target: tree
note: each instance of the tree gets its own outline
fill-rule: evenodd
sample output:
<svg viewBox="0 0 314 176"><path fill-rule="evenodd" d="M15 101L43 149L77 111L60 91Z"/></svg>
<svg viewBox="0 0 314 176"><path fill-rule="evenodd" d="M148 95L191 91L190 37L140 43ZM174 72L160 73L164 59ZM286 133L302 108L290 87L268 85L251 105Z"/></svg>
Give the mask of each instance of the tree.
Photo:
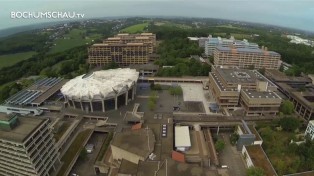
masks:
<svg viewBox="0 0 314 176"><path fill-rule="evenodd" d="M239 135L237 133L233 133L232 135L231 133L230 139L230 143L233 145L235 145L239 138Z"/></svg>
<svg viewBox="0 0 314 176"><path fill-rule="evenodd" d="M216 150L219 152L220 152L224 149L225 145L224 141L220 139L216 141L215 146Z"/></svg>
<svg viewBox="0 0 314 176"><path fill-rule="evenodd" d="M291 101L287 100L283 101L280 107L280 112L281 112L286 115L291 115L293 113L294 109L294 105Z"/></svg>
<svg viewBox="0 0 314 176"><path fill-rule="evenodd" d="M171 87L169 90L170 94L173 95L182 95L183 93L182 88L179 86L174 86L176 87Z"/></svg>
<svg viewBox="0 0 314 176"><path fill-rule="evenodd" d="M291 117L285 117L281 119L280 122L279 122L283 130L288 131L293 131L299 128L300 126L300 122L297 118Z"/></svg>
<svg viewBox="0 0 314 176"><path fill-rule="evenodd" d="M260 68L262 69L258 69L258 72L262 74L262 75L266 75L265 74L266 69L264 68Z"/></svg>
<svg viewBox="0 0 314 176"><path fill-rule="evenodd" d="M84 161L85 159L86 161L87 156L87 152L85 148L84 147L80 153L79 158Z"/></svg>
<svg viewBox="0 0 314 176"><path fill-rule="evenodd" d="M256 167L249 167L247 170L247 176L265 176L264 170L262 168Z"/></svg>
<svg viewBox="0 0 314 176"><path fill-rule="evenodd" d="M110 62L110 63L105 65L103 68L103 70L105 70L119 68L119 65L115 62L114 61Z"/></svg>

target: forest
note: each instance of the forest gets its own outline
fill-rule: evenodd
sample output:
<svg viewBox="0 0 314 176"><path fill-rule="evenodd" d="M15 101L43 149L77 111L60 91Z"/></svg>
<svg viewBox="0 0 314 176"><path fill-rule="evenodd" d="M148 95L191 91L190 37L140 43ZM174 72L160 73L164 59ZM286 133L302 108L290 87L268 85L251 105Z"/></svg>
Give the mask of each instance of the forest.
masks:
<svg viewBox="0 0 314 176"><path fill-rule="evenodd" d="M222 37L229 37L233 34L251 36L249 40L257 43L261 46L266 46L270 50L278 52L282 55L282 60L293 65L292 69L287 70L287 74L292 75L298 75L302 72L307 73L314 73L314 53L313 48L307 46L292 44L283 36L281 32L275 31L270 32L265 29L254 28L250 27L222 27L203 25L199 28L194 27L188 28L182 28L175 26L160 26L154 25L154 20L149 20L148 31L156 34L159 45L157 51L161 58L154 63L161 67L157 75L160 76L207 76L210 70L210 66L201 63L193 59L190 59L190 55L202 55L203 49L199 47L197 42L191 42L186 38L189 36L205 37L212 33L215 36L222 35ZM36 51L37 54L26 60L20 62L12 66L0 69L0 85L2 85L0 91L0 102L10 95L10 91L13 87L15 91L23 88L13 83L23 77L35 75L54 76L70 78L89 71L90 67L86 64L87 54L87 46L83 46L69 49L65 51L57 53L50 53L45 42L50 40L47 33L35 31L26 32L0 39L0 54L10 54L18 52L32 51ZM118 23L109 23L109 25L96 23L91 26L86 26L86 33L98 33L102 36L107 37L119 32L119 28L114 28L114 26L119 26ZM124 28L137 23L142 23L144 19L137 20L133 19L124 19L124 25L119 27ZM193 26L188 20L185 25ZM252 37L253 34L258 34L258 37ZM162 68L164 66L173 66L166 68ZM111 66L115 67L114 62Z"/></svg>

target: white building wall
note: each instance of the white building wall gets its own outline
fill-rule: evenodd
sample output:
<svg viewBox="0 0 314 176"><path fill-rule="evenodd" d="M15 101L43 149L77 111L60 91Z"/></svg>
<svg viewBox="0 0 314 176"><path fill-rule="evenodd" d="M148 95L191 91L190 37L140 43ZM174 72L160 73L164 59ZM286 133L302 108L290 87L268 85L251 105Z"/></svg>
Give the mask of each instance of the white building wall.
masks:
<svg viewBox="0 0 314 176"><path fill-rule="evenodd" d="M133 153L127 151L115 146L111 145L112 152L113 158L113 159L120 160L124 159L136 164L138 164L140 159L141 160L143 161L146 160L142 157Z"/></svg>
<svg viewBox="0 0 314 176"><path fill-rule="evenodd" d="M247 167L254 167L254 165L244 145L242 149L242 154L244 157L244 159L247 165Z"/></svg>
<svg viewBox="0 0 314 176"><path fill-rule="evenodd" d="M307 128L306 127L305 135L307 135L312 139L310 140L314 140L314 120L310 120L312 121L309 121Z"/></svg>

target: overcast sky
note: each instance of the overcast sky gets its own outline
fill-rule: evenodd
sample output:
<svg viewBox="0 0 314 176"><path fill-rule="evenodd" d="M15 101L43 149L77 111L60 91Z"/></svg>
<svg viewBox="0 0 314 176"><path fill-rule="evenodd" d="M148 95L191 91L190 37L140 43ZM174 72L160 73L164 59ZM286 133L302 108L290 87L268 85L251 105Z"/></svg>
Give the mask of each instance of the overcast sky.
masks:
<svg viewBox="0 0 314 176"><path fill-rule="evenodd" d="M85 14L85 18L119 16L140 16L151 15L174 16L197 17L206 17L226 19L254 22L277 25L312 31L314 31L314 0L0 0L0 29L23 25L44 22L48 19L43 20L35 19L11 19L10 15L12 11L16 11L25 12L25 11L38 12L55 11L68 12L68 11ZM47 21L55 21L57 20L51 19Z"/></svg>

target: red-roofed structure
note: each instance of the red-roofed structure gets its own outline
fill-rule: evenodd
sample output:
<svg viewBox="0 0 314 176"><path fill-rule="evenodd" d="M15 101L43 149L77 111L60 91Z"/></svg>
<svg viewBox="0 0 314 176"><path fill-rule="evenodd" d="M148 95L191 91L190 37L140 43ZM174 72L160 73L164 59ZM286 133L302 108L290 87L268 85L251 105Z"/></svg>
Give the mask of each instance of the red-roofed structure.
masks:
<svg viewBox="0 0 314 176"><path fill-rule="evenodd" d="M184 154L181 153L176 151L172 151L172 159L179 162L185 162L185 158Z"/></svg>
<svg viewBox="0 0 314 176"><path fill-rule="evenodd" d="M132 126L132 130L137 130L142 128L142 123L138 123Z"/></svg>

